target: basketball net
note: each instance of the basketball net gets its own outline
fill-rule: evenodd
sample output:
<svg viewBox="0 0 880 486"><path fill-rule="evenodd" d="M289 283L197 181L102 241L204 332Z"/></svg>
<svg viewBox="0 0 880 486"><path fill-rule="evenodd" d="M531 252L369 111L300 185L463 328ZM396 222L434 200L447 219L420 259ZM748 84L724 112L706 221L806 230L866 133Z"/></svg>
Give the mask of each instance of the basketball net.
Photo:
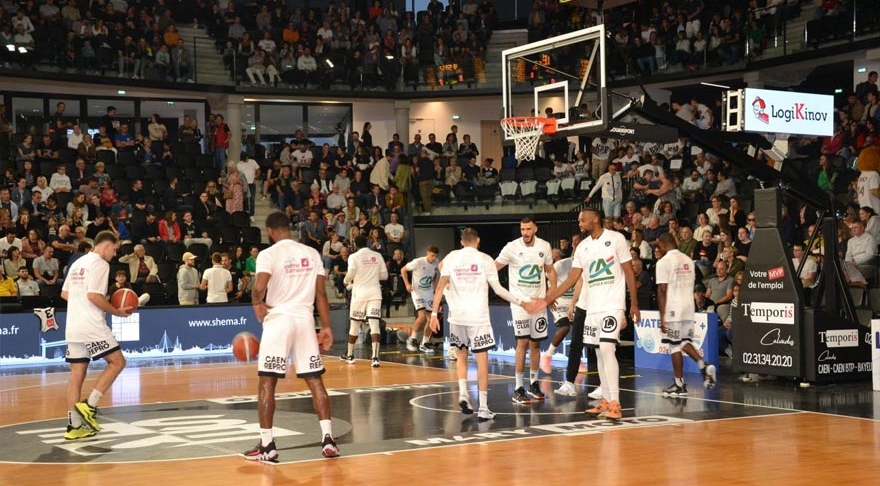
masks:
<svg viewBox="0 0 880 486"><path fill-rule="evenodd" d="M500 123L505 133L507 139L513 139L515 146L515 156L517 160L535 160L538 142L542 134L553 135L556 130L555 119L551 118L531 117L509 117L501 120Z"/></svg>

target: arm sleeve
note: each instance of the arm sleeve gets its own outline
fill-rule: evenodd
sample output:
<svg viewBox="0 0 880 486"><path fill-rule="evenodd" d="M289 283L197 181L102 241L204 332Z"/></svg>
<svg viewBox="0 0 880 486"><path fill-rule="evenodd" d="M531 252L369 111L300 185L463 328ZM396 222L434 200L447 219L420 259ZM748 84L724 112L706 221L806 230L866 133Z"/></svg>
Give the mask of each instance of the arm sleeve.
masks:
<svg viewBox="0 0 880 486"><path fill-rule="evenodd" d="M496 278L495 280L489 280L488 282L491 287L496 294L500 297L506 301L511 303L518 304L523 301L518 298L505 289Z"/></svg>

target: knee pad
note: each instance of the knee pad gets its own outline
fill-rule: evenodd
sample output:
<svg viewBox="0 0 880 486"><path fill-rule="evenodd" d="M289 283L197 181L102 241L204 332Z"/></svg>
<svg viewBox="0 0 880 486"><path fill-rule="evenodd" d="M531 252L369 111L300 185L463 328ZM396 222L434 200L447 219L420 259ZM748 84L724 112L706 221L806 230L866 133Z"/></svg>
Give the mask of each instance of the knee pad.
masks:
<svg viewBox="0 0 880 486"><path fill-rule="evenodd" d="M362 321L352 320L350 322L349 336L355 336L359 335L361 325Z"/></svg>
<svg viewBox="0 0 880 486"><path fill-rule="evenodd" d="M601 355L602 359L616 359L616 345L613 343L601 342L597 350L597 354Z"/></svg>

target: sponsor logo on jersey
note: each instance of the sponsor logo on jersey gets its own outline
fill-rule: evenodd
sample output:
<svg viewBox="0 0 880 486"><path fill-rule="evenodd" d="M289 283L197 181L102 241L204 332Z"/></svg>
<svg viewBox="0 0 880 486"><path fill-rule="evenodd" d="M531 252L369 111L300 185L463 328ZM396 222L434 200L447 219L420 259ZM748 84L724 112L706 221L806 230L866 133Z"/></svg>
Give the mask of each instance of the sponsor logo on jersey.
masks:
<svg viewBox="0 0 880 486"><path fill-rule="evenodd" d="M534 286L539 284L541 279L541 266L534 264L527 264L519 268L519 278L518 283L521 285Z"/></svg>
<svg viewBox="0 0 880 486"><path fill-rule="evenodd" d="M595 285L600 285L605 283L609 283L615 279L612 271L615 261L614 256L610 256L606 259L593 260L589 265L588 284L592 286Z"/></svg>

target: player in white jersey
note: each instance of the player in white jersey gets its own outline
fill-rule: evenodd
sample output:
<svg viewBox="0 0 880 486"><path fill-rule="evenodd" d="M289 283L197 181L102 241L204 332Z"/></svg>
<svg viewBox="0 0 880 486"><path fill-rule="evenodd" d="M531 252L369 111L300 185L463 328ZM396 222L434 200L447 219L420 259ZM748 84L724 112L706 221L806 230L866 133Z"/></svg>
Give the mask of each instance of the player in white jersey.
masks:
<svg viewBox="0 0 880 486"><path fill-rule="evenodd" d="M538 228L532 217L524 217L520 223L521 237L508 243L501 251L495 262L498 270L508 265L508 284L510 292L521 299L543 299L547 292L548 283L551 290L555 289L557 280L552 258L552 249L548 242L536 236ZM515 387L512 399L515 404L530 404L529 396L536 400L544 400L545 397L539 386L538 375L540 361L540 342L547 338L548 319L546 308L534 313L527 312L520 306L511 306L512 319L517 343L515 354ZM528 392L524 387L524 377L526 354L529 350L530 378Z"/></svg>
<svg viewBox="0 0 880 486"><path fill-rule="evenodd" d="M69 421L64 439L73 440L92 436L102 429L96 419L98 402L111 386L127 363L105 319L105 312L122 318L130 315L132 309L117 309L110 304L106 297L109 281L109 262L115 256L118 239L111 231L101 231L95 237L93 250L72 264L63 286L61 295L68 303L65 336L67 344L66 361L72 365L66 395ZM94 388L86 400L82 400L81 394L90 361L103 358L108 364L99 376Z"/></svg>
<svg viewBox="0 0 880 486"><path fill-rule="evenodd" d="M674 238L670 233L664 233L658 239L658 245L665 255L656 263L657 299L661 322L661 331L665 336L661 341L668 346L672 362L675 382L662 391L663 396L687 396L687 387L683 380L683 362L682 351L696 361L704 376L704 386L710 388L714 386L716 377L715 365L706 365L692 343L694 332L694 307L693 298L695 275L694 261L679 251Z"/></svg>
<svg viewBox="0 0 880 486"><path fill-rule="evenodd" d="M380 327L382 296L380 280L388 280L388 273L384 259L381 254L372 250L368 247L364 247L348 257L348 270L344 279L345 286L351 288L350 318L349 338L346 355L341 356L341 360L353 365L354 361L353 352L360 328L365 321L369 323L372 346L371 367L379 367Z"/></svg>
<svg viewBox="0 0 880 486"><path fill-rule="evenodd" d="M434 283L437 270L439 249L435 244L427 247L426 256L414 259L401 268L401 275L407 291L411 293L416 315L412 334L405 345L409 351L419 350L425 353L434 352L427 344L432 334L424 331L420 345L416 335L422 331L428 320L428 314L433 311Z"/></svg>
<svg viewBox="0 0 880 486"><path fill-rule="evenodd" d="M495 414L488 409L488 350L494 348L496 344L490 320L488 292L489 285L499 297L533 312L544 307L543 301L531 301L517 297L500 285L495 263L490 256L478 250L480 239L477 231L472 228L465 228L461 235L462 249L450 252L442 262L441 275L435 290L434 301L439 303L445 294L448 307L450 346L457 348L457 358L460 364L457 369L460 396L459 405L464 414L473 414L467 387L467 346L474 355L477 363L479 399L478 419L491 420ZM431 314L430 328L436 333L440 326L436 309Z"/></svg>
<svg viewBox="0 0 880 486"><path fill-rule="evenodd" d="M275 212L266 217L266 229L272 246L260 252L256 261L256 278L252 292L252 302L254 313L263 326L258 362L259 387L258 396L258 412L260 427L260 442L251 450L244 453L247 460L276 461L278 454L272 432L275 409L275 391L278 379L286 376L289 356L291 357L298 377L304 379L311 393L314 408L318 416L322 437L322 456L335 458L340 453L332 433L329 399L321 377L325 371L319 348L329 350L333 342L328 299L325 290L325 275L321 255L314 249L291 239L289 218L285 213ZM316 306L322 329L315 334L314 311Z"/></svg>
<svg viewBox="0 0 880 486"><path fill-rule="evenodd" d="M628 244L620 232L603 229L600 212L592 208L585 208L579 215L579 228L590 235L579 244L574 255L569 277L547 296L546 302L550 304L583 277L582 290L578 298L577 307L587 310L584 327L584 341L587 346L598 347L597 362L603 397L598 405L585 412L618 421L622 415L619 400L619 367L615 353L620 331L626 326L626 290L630 293L630 313L634 322L639 322L640 316L636 295L636 284Z"/></svg>

